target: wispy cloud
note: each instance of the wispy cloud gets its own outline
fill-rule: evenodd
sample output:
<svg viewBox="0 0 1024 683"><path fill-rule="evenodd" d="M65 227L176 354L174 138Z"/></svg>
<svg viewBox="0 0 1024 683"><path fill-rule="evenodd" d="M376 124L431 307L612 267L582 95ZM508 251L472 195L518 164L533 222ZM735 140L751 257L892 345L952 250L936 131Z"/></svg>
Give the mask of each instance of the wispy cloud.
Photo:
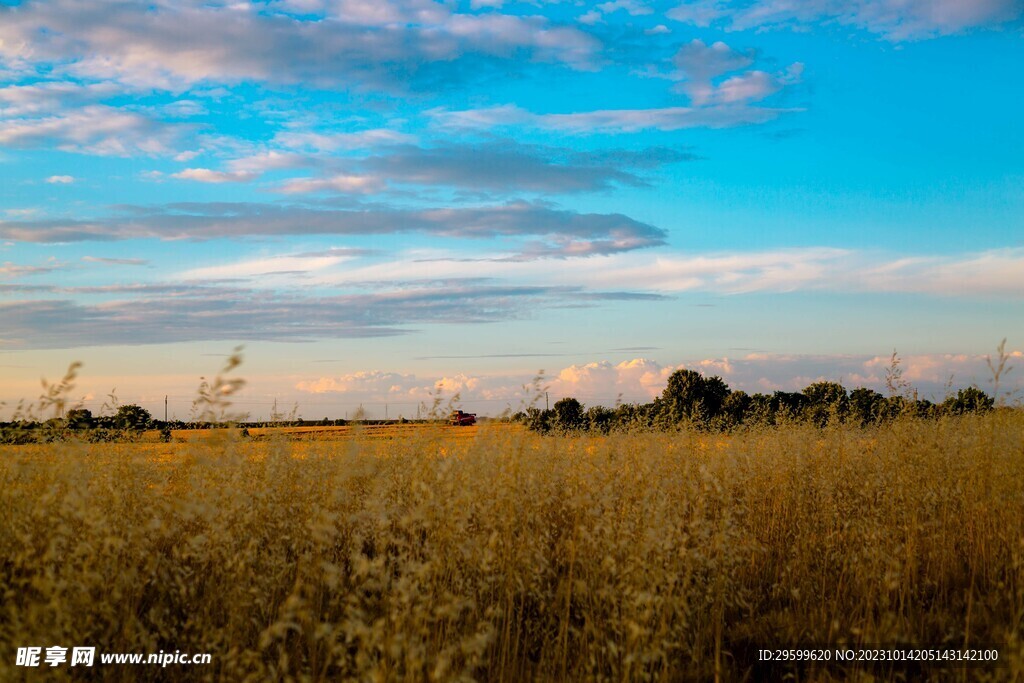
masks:
<svg viewBox="0 0 1024 683"><path fill-rule="evenodd" d="M288 170L314 166L319 165L320 161L318 157L307 154L271 150L231 160L227 165L231 174L239 174L250 179L271 171Z"/></svg>
<svg viewBox="0 0 1024 683"><path fill-rule="evenodd" d="M277 273L299 273L307 276L367 254L367 250L336 248L317 252L308 252L288 255L270 256L242 261L235 263L191 269L182 273L181 278L187 280L208 280L228 278L245 278Z"/></svg>
<svg viewBox="0 0 1024 683"><path fill-rule="evenodd" d="M276 191L286 194L373 194L408 185L426 188L447 188L490 195L520 193L560 194L606 190L621 186L640 187L649 185L647 174L666 165L701 158L687 149L658 147L635 150L608 149L583 152L565 148L503 140L490 140L476 143L447 141L428 147L412 145L387 145L371 156L335 158L319 153L307 154L271 151L227 161L227 172L195 167L176 173L172 177L210 183L249 182L266 172L315 167L320 175L287 178L275 186Z"/></svg>
<svg viewBox="0 0 1024 683"><path fill-rule="evenodd" d="M191 180L204 183L209 183L218 184L232 182L249 182L257 177L256 173L242 171L226 172L216 171L204 168L189 168L170 176L178 179Z"/></svg>
<svg viewBox="0 0 1024 683"><path fill-rule="evenodd" d="M0 145L15 148L54 148L64 151L106 156L163 155L171 152L178 137L185 128L163 123L134 112L102 105L91 105L55 115L33 118L0 119Z"/></svg>
<svg viewBox="0 0 1024 683"><path fill-rule="evenodd" d="M139 266L149 265L150 261L146 259L134 258L114 258L106 257L84 256L80 260L91 263L98 263L108 265L116 265Z"/></svg>
<svg viewBox="0 0 1024 683"><path fill-rule="evenodd" d="M339 150L348 150L371 149L384 146L416 143L415 136L397 131L386 129L370 129L361 131L347 132L326 132L291 130L276 133L273 139L273 143L289 149L295 149L316 152L331 152Z"/></svg>
<svg viewBox="0 0 1024 683"><path fill-rule="evenodd" d="M13 278L51 273L58 270L65 269L68 265L55 259L51 259L42 265L28 265L5 262L0 265L0 277Z"/></svg>
<svg viewBox="0 0 1024 683"><path fill-rule="evenodd" d="M756 62L754 51L740 52L721 41L708 45L696 39L679 47L667 70L664 63L649 65L639 75L670 80L676 83L674 91L689 96L689 106L675 106L627 109L606 109L560 113L536 113L512 104L462 110L435 108L426 112L440 130L468 130L523 126L581 134L635 133L648 130L671 131L692 128L726 128L764 123L799 109L764 106L759 103L789 86L799 83L803 69L802 63L794 63L781 72L773 73L760 69L750 69Z"/></svg>
<svg viewBox="0 0 1024 683"><path fill-rule="evenodd" d="M331 193L348 194L370 194L380 192L386 184L383 178L377 176L344 174L340 174L327 177L315 178L295 178L285 181L279 186L278 190L285 194Z"/></svg>
<svg viewBox="0 0 1024 683"><path fill-rule="evenodd" d="M30 242L64 242L145 238L176 239L205 239L259 235L373 235L415 232L444 237L481 240L540 238L524 246L524 253L540 256L566 256L611 253L663 244L666 234L663 230L618 214L585 214L522 202L497 206L470 208L336 210L260 204L177 204L155 209L140 208L103 220L49 220L0 222L0 238Z"/></svg>
<svg viewBox="0 0 1024 683"><path fill-rule="evenodd" d="M979 296L992 295L1018 297L1024 290L1024 248L1004 248L944 257L928 256L905 258L866 266L859 278L851 272L848 276L851 280L855 278L867 291L902 291L953 296Z"/></svg>
<svg viewBox="0 0 1024 683"><path fill-rule="evenodd" d="M665 293L704 292L732 295L770 292L910 293L946 297L1017 297L1024 288L1024 249L1002 249L951 256L883 254L825 247L810 247L755 251L715 252L703 254L688 254L666 250L614 254L595 259L575 259L560 264L556 281L596 289L607 289L627 281L632 291ZM510 280L543 283L552 281L551 269L542 261L497 258L484 260L436 255L427 264L435 278L498 277ZM415 253L403 258L346 270L343 275L335 274L323 282L383 281L402 277L402 273L417 272Z"/></svg>
<svg viewBox="0 0 1024 683"><path fill-rule="evenodd" d="M805 0L798 2L787 0L756 0L751 3L728 2L721 0L687 0L667 13L671 19L700 26L719 24L733 30L741 30L813 24L830 24L857 27L893 40L919 39L957 33L974 28L999 25L1021 16L1022 6L1017 0Z"/></svg>
<svg viewBox="0 0 1024 683"><path fill-rule="evenodd" d="M508 105L466 110L453 110L438 108L427 112L441 128L462 129L489 129L508 126L524 126L554 130L576 134L596 134L633 133L646 130L672 131L691 128L728 128L743 125L767 123L786 113L801 111L797 109L722 104L704 107L683 106L643 109L613 109L566 113L537 114L514 105Z"/></svg>
<svg viewBox="0 0 1024 683"><path fill-rule="evenodd" d="M228 286L196 283L179 285L166 284L77 288L71 291L107 295L102 303L85 303L69 299L41 299L0 302L0 316L4 321L4 336L0 349L63 348L112 344L129 345L211 340L310 341L323 338L391 336L410 333L423 324L475 324L514 320L573 296L577 288L480 284L412 287L365 294L323 296L295 293L272 293Z"/></svg>
<svg viewBox="0 0 1024 683"><path fill-rule="evenodd" d="M612 150L584 153L538 145L529 145L507 141L492 141L480 144L448 143L428 148L405 146L365 160L364 166L373 172L394 182L424 185L444 185L466 189L555 193L602 190L616 185L639 186L647 183L632 170L637 167L654 168L664 164L696 159L696 155L686 151L659 148L633 152Z"/></svg>
<svg viewBox="0 0 1024 683"><path fill-rule="evenodd" d="M82 84L68 81L45 81L31 84L17 84L0 87L0 117L10 119L30 117L34 115L51 115L56 111L93 104L118 94L123 90L113 83Z"/></svg>
<svg viewBox="0 0 1024 683"><path fill-rule="evenodd" d="M572 27L553 25L545 18L497 14L460 14L439 3L407 2L374 3L372 12L365 11L370 3L325 3L320 17L279 11L281 4L263 5L236 3L225 5L199 4L185 0L167 0L152 8L125 1L97 7L69 0L43 0L14 7L0 5L0 55L11 61L58 64L79 77L173 90L198 82L233 83L248 81L404 89L417 78L435 78L431 71L444 72L449 79L466 73L451 66L466 54L502 60L529 54L535 59L554 61L574 67L587 67L599 47L595 39Z"/></svg>

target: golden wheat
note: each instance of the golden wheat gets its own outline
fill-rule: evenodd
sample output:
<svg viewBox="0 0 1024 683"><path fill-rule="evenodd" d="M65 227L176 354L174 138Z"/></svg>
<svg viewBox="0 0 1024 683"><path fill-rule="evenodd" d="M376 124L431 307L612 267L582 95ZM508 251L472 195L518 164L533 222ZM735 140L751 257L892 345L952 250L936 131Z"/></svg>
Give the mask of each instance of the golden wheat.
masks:
<svg viewBox="0 0 1024 683"><path fill-rule="evenodd" d="M483 428L454 439L450 429L414 430L391 440L356 434L345 441L246 441L228 432L177 444L64 444L0 449L0 583L2 587L0 680L65 679L67 672L14 666L16 646L91 645L108 652L210 652L213 664L193 667L104 667L93 672L110 681L160 680L593 681L751 679L756 648L813 643L999 644L1001 666L953 671L958 677L1021 680L1024 659L1024 415L1003 410L984 417L901 422L872 429L789 426L719 436L691 433L543 438L515 428ZM832 664L802 668L803 680L832 680L862 673ZM891 669L873 672L887 679L902 675Z"/></svg>

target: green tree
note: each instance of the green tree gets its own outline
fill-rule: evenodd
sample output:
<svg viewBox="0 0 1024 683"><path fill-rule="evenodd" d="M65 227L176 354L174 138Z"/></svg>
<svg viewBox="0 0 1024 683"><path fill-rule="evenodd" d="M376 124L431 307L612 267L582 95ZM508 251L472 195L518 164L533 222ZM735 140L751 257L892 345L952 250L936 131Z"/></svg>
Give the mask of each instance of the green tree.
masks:
<svg viewBox="0 0 1024 683"><path fill-rule="evenodd" d="M947 413L957 415L969 413L979 413L991 410L995 400L976 387L970 387L959 390L955 397L951 396L944 401L942 407Z"/></svg>
<svg viewBox="0 0 1024 683"><path fill-rule="evenodd" d="M934 418L941 414L941 406L937 406L927 399L915 399L907 403L907 411L910 416L921 418Z"/></svg>
<svg viewBox="0 0 1024 683"><path fill-rule="evenodd" d="M645 430L652 428L659 404L653 403L644 404L624 403L615 408L614 424L616 429L623 431Z"/></svg>
<svg viewBox="0 0 1024 683"><path fill-rule="evenodd" d="M849 409L850 419L862 426L876 422L884 416L886 404L886 398L878 392L871 389L862 387L853 390L849 396Z"/></svg>
<svg viewBox="0 0 1024 683"><path fill-rule="evenodd" d="M747 393L741 390L737 390L728 394L723 402L722 409L722 417L726 427L738 425L743 423L750 408L752 399Z"/></svg>
<svg viewBox="0 0 1024 683"><path fill-rule="evenodd" d="M94 424L92 412L86 408L68 410L66 417L67 427L74 430L91 428Z"/></svg>
<svg viewBox="0 0 1024 683"><path fill-rule="evenodd" d="M797 392L793 392L775 391L772 396L772 400L773 416L777 421L779 417L797 418L802 415L808 399L804 394Z"/></svg>
<svg viewBox="0 0 1024 683"><path fill-rule="evenodd" d="M570 397L566 397L556 402L553 407L555 418L555 427L564 431L573 431L581 429L585 426L585 419L583 406L577 399Z"/></svg>
<svg viewBox="0 0 1024 683"><path fill-rule="evenodd" d="M588 408L585 414L586 422L588 429L604 434L609 433L615 420L616 414L614 410L601 406L593 406Z"/></svg>
<svg viewBox="0 0 1024 683"><path fill-rule="evenodd" d="M806 416L815 424L823 427L831 421L843 421L848 411L848 398L846 388L835 382L822 381L811 384L802 392L807 400L804 410Z"/></svg>
<svg viewBox="0 0 1024 683"><path fill-rule="evenodd" d="M774 425L777 407L774 395L757 393L750 397L749 403L745 411L745 421L755 424L764 425Z"/></svg>
<svg viewBox="0 0 1024 683"><path fill-rule="evenodd" d="M526 408L525 415L525 424L531 430L544 434L551 430L555 414L553 410L542 410L533 406Z"/></svg>
<svg viewBox="0 0 1024 683"><path fill-rule="evenodd" d="M705 424L721 413L723 404L730 392L728 387L719 376L706 377L693 370L680 369L671 374L659 402L659 417L670 426L685 421Z"/></svg>
<svg viewBox="0 0 1024 683"><path fill-rule="evenodd" d="M117 428L136 431L141 431L149 427L152 421L151 413L137 405L130 404L120 406L117 412L114 416L114 423Z"/></svg>

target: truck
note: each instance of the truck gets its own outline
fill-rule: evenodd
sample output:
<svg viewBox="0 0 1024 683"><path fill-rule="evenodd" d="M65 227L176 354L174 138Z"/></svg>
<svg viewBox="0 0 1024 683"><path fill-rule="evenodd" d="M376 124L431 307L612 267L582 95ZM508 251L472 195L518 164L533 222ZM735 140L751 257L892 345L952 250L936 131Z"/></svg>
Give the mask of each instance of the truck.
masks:
<svg viewBox="0 0 1024 683"><path fill-rule="evenodd" d="M476 424L476 414L471 413L467 413L461 410L457 410L451 413L449 423L454 426L470 426Z"/></svg>

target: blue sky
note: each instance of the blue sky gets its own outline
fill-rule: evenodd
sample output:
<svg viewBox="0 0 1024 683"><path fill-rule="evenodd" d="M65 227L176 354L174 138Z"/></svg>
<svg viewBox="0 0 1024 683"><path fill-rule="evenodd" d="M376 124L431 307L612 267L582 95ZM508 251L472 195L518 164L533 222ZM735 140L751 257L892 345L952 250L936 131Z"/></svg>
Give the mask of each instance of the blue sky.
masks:
<svg viewBox="0 0 1024 683"><path fill-rule="evenodd" d="M409 415L439 392L483 413L518 407L539 368L552 396L574 394L590 404L651 398L675 367L694 367L749 391L797 389L820 378L879 388L892 349L899 349L907 374L926 396L973 383L990 389L984 357L1006 336L1012 352L1024 337L1024 131L1022 3L1018 0L743 0L569 2L300 0L231 3L164 0L152 3L33 0L0 5L0 401L34 397L40 375L54 377L73 359L85 363L76 392L92 407L114 386L121 398L156 409L169 394L175 414L184 418L199 375L209 375L236 344L246 347L244 410L260 416L275 399L311 417L342 416L362 405L370 414Z"/></svg>

